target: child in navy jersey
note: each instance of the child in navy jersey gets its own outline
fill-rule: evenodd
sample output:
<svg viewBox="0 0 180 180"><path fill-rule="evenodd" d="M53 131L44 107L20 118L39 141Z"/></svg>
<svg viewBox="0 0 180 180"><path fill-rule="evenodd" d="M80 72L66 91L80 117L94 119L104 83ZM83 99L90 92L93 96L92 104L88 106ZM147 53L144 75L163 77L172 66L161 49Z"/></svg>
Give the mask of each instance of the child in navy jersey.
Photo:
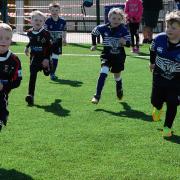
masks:
<svg viewBox="0 0 180 180"><path fill-rule="evenodd" d="M8 25L4 23L0 23L0 132L4 124L6 127L7 120L9 113L8 108L7 110L8 100L8 96L11 90L18 87L20 84L22 79L21 64L19 58L9 50L9 47L11 43L12 37L12 28Z"/></svg>
<svg viewBox="0 0 180 180"><path fill-rule="evenodd" d="M173 11L166 15L166 32L160 34L156 36L152 43L150 51L150 70L153 71L153 85L152 89L151 102L154 107L152 115L154 121L159 121L162 111L163 104L166 103L167 108L166 113L163 132L163 136L172 136L172 127L177 111L177 107L180 103L180 11Z"/></svg>
<svg viewBox="0 0 180 180"><path fill-rule="evenodd" d="M52 45L51 38L49 32L44 29L43 27L45 20L45 16L42 12L38 11L33 11L32 13L32 17L31 21L33 27L28 31L27 35L29 38L29 42L25 49L25 54L29 56L29 47L30 49L30 76L29 83L28 94L25 99L28 104L28 105L32 106L34 103L34 98L35 86L37 77L37 73L43 69L44 75L49 76L51 68L50 67L51 43Z"/></svg>
<svg viewBox="0 0 180 180"><path fill-rule="evenodd" d="M51 3L49 6L49 10L51 14L51 16L47 19L45 23L45 27L50 33L53 40L52 51L51 60L52 58L53 65L53 69L50 75L51 80L53 80L57 79L57 76L55 74L57 68L59 55L62 54L62 45L66 45L66 21L63 19L59 17L60 10L60 6L59 3Z"/></svg>
<svg viewBox="0 0 180 180"><path fill-rule="evenodd" d="M125 51L123 46L127 46L130 47L130 35L125 25L124 24L125 19L124 14L122 10L118 8L114 8L109 11L108 17L109 23L107 24L100 25L96 27L92 30L92 45L91 50L95 50L96 48L96 37L100 35L102 36L103 40L103 45L104 47L101 56L101 66L100 75L98 79L96 90L96 92L93 98L92 99L92 103L97 104L99 101L101 97L101 93L106 79L109 71L110 71L114 74L114 78L116 82L116 91L117 97L121 100L123 96L123 91L122 84L121 73L124 69L124 65L126 57Z"/></svg>

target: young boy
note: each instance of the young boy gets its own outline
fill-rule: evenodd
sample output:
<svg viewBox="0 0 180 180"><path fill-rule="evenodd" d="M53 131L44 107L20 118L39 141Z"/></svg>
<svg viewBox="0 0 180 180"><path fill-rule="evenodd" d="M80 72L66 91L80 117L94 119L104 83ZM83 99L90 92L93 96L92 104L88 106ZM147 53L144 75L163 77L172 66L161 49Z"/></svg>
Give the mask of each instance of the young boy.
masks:
<svg viewBox="0 0 180 180"><path fill-rule="evenodd" d="M167 107L164 125L163 134L165 136L172 136L172 127L177 111L177 107L180 103L180 11L173 11L166 15L166 32L160 34L153 40L150 51L150 70L153 71L153 85L152 89L151 102L154 107L152 117L154 121L159 121L161 114L164 101Z"/></svg>
<svg viewBox="0 0 180 180"><path fill-rule="evenodd" d="M132 52L135 53L139 53L139 28L142 17L143 10L142 1L143 0L126 0L125 6L125 10L124 10L127 15L127 20L129 27L131 36L131 40ZM135 37L135 42L134 40Z"/></svg>
<svg viewBox="0 0 180 180"><path fill-rule="evenodd" d="M25 53L28 57L29 53L29 47L31 51L30 54L30 76L28 94L25 99L28 104L28 105L32 106L34 103L34 94L36 81L37 77L37 73L43 69L44 75L49 76L50 72L50 60L51 38L49 32L44 29L43 27L45 20L45 16L42 12L38 11L33 11L32 13L31 22L33 27L28 31L27 35L29 38L29 42L25 49Z"/></svg>
<svg viewBox="0 0 180 180"><path fill-rule="evenodd" d="M8 25L4 23L0 23L0 132L2 128L2 127L7 124L7 120L9 113L8 108L7 110L8 100L8 96L11 90L18 87L20 85L22 78L21 68L21 64L19 58L9 50L9 47L11 43L12 37L12 28Z"/></svg>
<svg viewBox="0 0 180 180"><path fill-rule="evenodd" d="M50 75L51 80L53 80L57 79L57 76L55 74L57 68L59 55L62 54L62 44L65 45L66 45L66 21L63 19L59 17L60 10L60 6L59 3L51 3L49 6L49 10L51 14L51 16L47 19L45 23L45 27L50 33L53 40L52 51L51 60L52 58L53 65L53 69Z"/></svg>
<svg viewBox="0 0 180 180"><path fill-rule="evenodd" d="M107 76L109 71L110 71L114 74L114 78L116 82L116 91L117 97L121 100L123 95L122 80L120 76L122 71L124 70L124 65L126 56L125 51L123 46L127 46L130 47L130 37L129 33L127 29L123 23L125 20L124 14L122 10L118 8L114 8L109 11L108 16L109 23L107 24L100 25L94 28L92 32L92 45L91 50L95 50L96 48L96 37L100 35L102 36L103 40L103 45L104 47L101 56L101 66L100 75L97 84L96 93L92 99L92 103L97 104L99 101L101 97L101 93Z"/></svg>

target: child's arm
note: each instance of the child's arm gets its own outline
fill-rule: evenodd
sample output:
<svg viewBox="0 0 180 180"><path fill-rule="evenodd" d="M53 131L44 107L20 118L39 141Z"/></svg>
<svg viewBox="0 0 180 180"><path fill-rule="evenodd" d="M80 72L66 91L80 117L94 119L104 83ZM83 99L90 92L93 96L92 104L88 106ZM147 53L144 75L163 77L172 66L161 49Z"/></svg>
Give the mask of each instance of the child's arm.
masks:
<svg viewBox="0 0 180 180"><path fill-rule="evenodd" d="M11 79L9 80L3 81L3 89L8 92L12 89L19 87L22 79L22 72L21 63L18 57L16 56L13 57L15 62L14 69L13 74L12 72Z"/></svg>
<svg viewBox="0 0 180 180"><path fill-rule="evenodd" d="M96 26L92 31L91 33L92 41L92 45L90 49L92 51L96 50L96 39L99 35L100 37L101 32L100 34L101 29L100 31L100 26Z"/></svg>
<svg viewBox="0 0 180 180"><path fill-rule="evenodd" d="M90 49L91 51L95 51L96 49L96 36L92 34L92 45Z"/></svg>
<svg viewBox="0 0 180 180"><path fill-rule="evenodd" d="M151 73L153 71L155 66L156 52L151 50L150 51L150 62L149 66Z"/></svg>

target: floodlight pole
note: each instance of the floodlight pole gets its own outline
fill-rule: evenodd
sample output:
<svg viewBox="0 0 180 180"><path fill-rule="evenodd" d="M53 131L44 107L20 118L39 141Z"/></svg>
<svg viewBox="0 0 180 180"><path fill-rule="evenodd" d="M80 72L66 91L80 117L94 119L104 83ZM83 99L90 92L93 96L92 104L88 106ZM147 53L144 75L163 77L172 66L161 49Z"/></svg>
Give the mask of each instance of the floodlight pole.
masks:
<svg viewBox="0 0 180 180"><path fill-rule="evenodd" d="M97 25L101 24L100 23L100 0L96 0L96 17ZM100 43L100 36L98 36L97 41L97 43Z"/></svg>

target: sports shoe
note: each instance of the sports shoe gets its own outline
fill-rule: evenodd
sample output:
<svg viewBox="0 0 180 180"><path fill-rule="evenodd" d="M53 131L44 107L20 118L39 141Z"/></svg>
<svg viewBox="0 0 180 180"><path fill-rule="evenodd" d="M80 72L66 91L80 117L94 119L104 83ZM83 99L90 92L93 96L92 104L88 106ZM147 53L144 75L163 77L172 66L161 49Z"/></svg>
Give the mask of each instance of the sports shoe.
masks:
<svg viewBox="0 0 180 180"><path fill-rule="evenodd" d="M92 99L91 102L94 104L98 104L100 99L100 98L95 95Z"/></svg>
<svg viewBox="0 0 180 180"><path fill-rule="evenodd" d="M134 46L131 51L132 53L136 53L136 48Z"/></svg>
<svg viewBox="0 0 180 180"><path fill-rule="evenodd" d="M55 74L51 74L50 77L51 80L57 80L58 78Z"/></svg>
<svg viewBox="0 0 180 180"><path fill-rule="evenodd" d="M152 113L152 117L153 121L160 121L160 118L162 113L162 109L158 110L158 109L154 107Z"/></svg>
<svg viewBox="0 0 180 180"><path fill-rule="evenodd" d="M163 137L171 137L173 134L173 132L171 128L165 127L163 129Z"/></svg>
<svg viewBox="0 0 180 180"><path fill-rule="evenodd" d="M31 95L27 95L25 99L25 100L28 104L29 106L33 106L34 104L34 97Z"/></svg>

